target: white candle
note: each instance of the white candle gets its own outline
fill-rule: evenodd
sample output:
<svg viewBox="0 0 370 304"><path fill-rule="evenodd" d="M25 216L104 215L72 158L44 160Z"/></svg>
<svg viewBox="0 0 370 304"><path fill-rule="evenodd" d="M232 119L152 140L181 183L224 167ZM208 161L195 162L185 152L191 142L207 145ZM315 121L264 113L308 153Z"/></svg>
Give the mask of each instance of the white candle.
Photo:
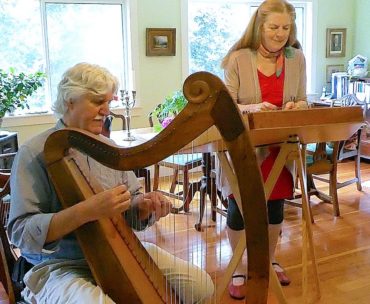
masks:
<svg viewBox="0 0 370 304"><path fill-rule="evenodd" d="M133 91L136 91L136 84L135 71L133 70L131 70L131 81L132 79L131 84L131 86Z"/></svg>

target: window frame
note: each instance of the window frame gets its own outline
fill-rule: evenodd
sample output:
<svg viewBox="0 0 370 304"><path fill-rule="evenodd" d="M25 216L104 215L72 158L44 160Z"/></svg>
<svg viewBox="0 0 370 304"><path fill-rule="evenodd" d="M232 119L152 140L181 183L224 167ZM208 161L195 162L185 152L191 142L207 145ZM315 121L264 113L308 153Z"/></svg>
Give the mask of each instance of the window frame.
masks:
<svg viewBox="0 0 370 304"><path fill-rule="evenodd" d="M46 8L47 4L90 4L113 5L121 5L121 18L122 22L121 26L122 30L123 54L123 65L124 69L123 74L128 76L123 79L119 79L121 87L127 88L132 87L133 82L131 73L132 67L130 57L131 55L129 39L130 27L130 20L128 12L129 9L128 0L40 0L40 4L42 27L42 37L44 52L44 56L46 71L45 71L47 75L51 75L50 70L50 66L49 45L48 36L47 15ZM47 97L52 103L51 96L51 82L47 80Z"/></svg>
<svg viewBox="0 0 370 304"><path fill-rule="evenodd" d="M303 18L304 18L304 24L307 30L303 30L303 41L300 42L305 46L303 50L305 54L306 60L307 86L307 93L308 95L315 92L316 84L316 65L316 53L313 51L317 44L316 38L317 34L317 26L316 28L317 14L317 5L316 0L293 0L289 1L296 6L302 7L305 11ZM256 0L252 1L242 0L181 0L181 14L182 36L182 52L183 56L182 61L182 77L184 81L189 74L190 67L189 64L189 37L188 33L189 29L188 21L189 11L189 6L191 2L195 2L224 3L228 4L235 3L242 3L247 4L249 8L253 6L259 6L264 0Z"/></svg>
<svg viewBox="0 0 370 304"><path fill-rule="evenodd" d="M124 63L126 77L123 85L127 88L137 88L138 73L134 73L138 66L138 53L139 46L137 24L137 0L40 0L40 10L42 34L42 39L44 56L45 70L46 74L50 74L50 64L48 50L48 46L46 26L46 3L86 4L117 4L121 5L122 23L122 38L124 51L123 65ZM52 112L46 112L48 113L37 114L27 113L20 115L4 117L2 127L12 127L47 124L53 124L57 121ZM138 92L137 97L137 106L133 109L132 114L134 116L138 116L143 111L140 107L140 95ZM45 85L47 86L45 97L52 105L51 94L51 83L47 80ZM114 110L117 114L123 114L123 107L119 106ZM125 45L127 46L125 50Z"/></svg>

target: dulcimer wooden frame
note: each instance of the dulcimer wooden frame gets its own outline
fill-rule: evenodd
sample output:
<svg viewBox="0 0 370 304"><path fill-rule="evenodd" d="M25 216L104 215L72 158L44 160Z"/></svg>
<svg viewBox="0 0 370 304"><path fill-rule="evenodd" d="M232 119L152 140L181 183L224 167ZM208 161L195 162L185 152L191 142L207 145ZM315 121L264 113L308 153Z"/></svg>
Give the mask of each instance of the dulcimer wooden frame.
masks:
<svg viewBox="0 0 370 304"><path fill-rule="evenodd" d="M249 266L247 294L249 303L261 304L266 303L269 279L268 237L266 204L263 184L253 145L248 130L238 109L221 80L208 72L199 72L188 77L184 84L183 91L189 103L170 125L148 142L131 148L120 148L100 137L78 129L62 129L51 134L45 144L44 153L48 171L62 205L66 208L81 201L94 194L91 188L79 171L76 165L68 154L69 148L75 148L92 157L104 165L119 170L130 170L151 165L177 152L214 125L223 143L223 147L228 150L235 169L235 174L239 188L243 215L249 226L245 232L248 249ZM154 269L152 262L148 268L143 262L151 259L120 217L113 219L104 219L86 224L76 230L76 234L96 281L109 296L117 303L162 303L172 301L176 297L171 292L158 268ZM145 256L140 262L136 260L136 256Z"/></svg>
<svg viewBox="0 0 370 304"><path fill-rule="evenodd" d="M293 160L296 164L298 180L302 195L302 268L303 266L302 277L303 298L307 302L320 298L321 294L320 283L313 239L312 222L307 191L306 170L306 145L310 143L327 142L334 142L348 139L360 129L364 124L364 115L362 107L359 106L332 108L312 108L303 110L281 111L275 113L267 112L252 113L247 116L249 126L252 140L257 147L266 144L280 143L281 148L277 158L268 178L265 183L265 187L266 197L269 197L281 171L286 163ZM316 293L311 297L309 296L308 285L308 276L309 256L311 260L314 282L316 289Z"/></svg>
<svg viewBox="0 0 370 304"><path fill-rule="evenodd" d="M296 170L302 197L302 292L302 296L305 302L317 301L321 296L321 290L311 224L311 217L307 192L306 169L306 144L311 143L337 141L348 139L364 125L364 116L362 107L354 107L310 109L251 113L244 115L244 119L250 130L252 141L256 147L275 144L280 146L280 150L268 177L265 183L265 196L269 197L284 166L290 161L294 161L296 165ZM270 269L270 278L272 286L279 303L287 303L276 277ZM245 246L245 240L241 238L230 263L236 266L243 254ZM308 276L309 256L312 263L313 278L316 292L310 298L308 288ZM230 169L224 166L223 171L228 173L228 180L235 179ZM220 155L221 164L226 164L226 156ZM238 201L238 190L236 186L233 190ZM224 284L232 273L226 273Z"/></svg>
<svg viewBox="0 0 370 304"><path fill-rule="evenodd" d="M255 147L261 147L271 145L280 145L280 151L271 171L264 185L265 196L269 197L283 168L288 161L294 161L297 168L297 174L302 194L302 281L303 297L306 302L320 298L321 292L311 224L311 218L307 193L306 170L305 162L306 158L305 148L307 143L312 143L344 140L352 136L364 123L363 108L356 106L354 107L332 108L320 108L283 111L274 111L250 113L243 115L244 121L248 127L252 142ZM222 142L217 130L213 128L197 138L192 144L191 152L209 152L220 151ZM243 254L246 246L244 237L242 238L236 248L228 268L225 272L223 278L218 286L219 298L222 294L231 278L232 274ZM235 175L224 152L218 152L222 172L226 175L240 209L242 209L238 186ZM287 303L274 271L270 268L270 281L274 292L280 304ZM314 282L316 289L312 297L308 297L308 273L309 257L311 258ZM186 151L186 147L182 152Z"/></svg>

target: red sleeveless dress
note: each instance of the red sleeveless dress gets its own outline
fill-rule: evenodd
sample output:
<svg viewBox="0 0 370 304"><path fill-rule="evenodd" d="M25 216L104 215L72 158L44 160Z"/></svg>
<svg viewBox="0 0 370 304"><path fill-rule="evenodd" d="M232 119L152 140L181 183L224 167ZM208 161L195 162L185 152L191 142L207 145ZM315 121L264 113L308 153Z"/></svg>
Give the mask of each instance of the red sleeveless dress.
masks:
<svg viewBox="0 0 370 304"><path fill-rule="evenodd" d="M258 75L262 98L263 101L266 101L279 107L282 107L283 101L284 79L284 73L285 75L284 68L279 78L275 73L270 76L267 76L258 71ZM274 200L291 198L293 195L293 179L291 174L288 169L284 167L268 200ZM261 170L264 182L266 181L269 174L280 150L280 147L269 147L270 153L265 160L261 163Z"/></svg>

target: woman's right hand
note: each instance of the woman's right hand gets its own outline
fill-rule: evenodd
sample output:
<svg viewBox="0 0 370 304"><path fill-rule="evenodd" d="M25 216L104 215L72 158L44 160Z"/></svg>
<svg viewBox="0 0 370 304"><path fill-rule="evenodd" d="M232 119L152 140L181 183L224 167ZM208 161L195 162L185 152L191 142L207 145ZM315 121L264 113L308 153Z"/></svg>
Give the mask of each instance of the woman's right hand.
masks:
<svg viewBox="0 0 370 304"><path fill-rule="evenodd" d="M252 112L266 111L279 110L280 108L268 102L264 101L265 102L254 104L250 104L246 105L242 104L238 104L238 106L240 110L242 113L243 114L251 112L254 113Z"/></svg>
<svg viewBox="0 0 370 304"><path fill-rule="evenodd" d="M80 203L84 204L85 211L84 212L87 217L87 221L93 221L101 218L108 217L108 218L122 213L130 208L131 202L131 195L127 188L128 187L124 185L120 185L115 187L96 194Z"/></svg>
<svg viewBox="0 0 370 304"><path fill-rule="evenodd" d="M262 111L266 111L279 110L280 108L275 105L265 101L263 101L260 105L260 110Z"/></svg>

